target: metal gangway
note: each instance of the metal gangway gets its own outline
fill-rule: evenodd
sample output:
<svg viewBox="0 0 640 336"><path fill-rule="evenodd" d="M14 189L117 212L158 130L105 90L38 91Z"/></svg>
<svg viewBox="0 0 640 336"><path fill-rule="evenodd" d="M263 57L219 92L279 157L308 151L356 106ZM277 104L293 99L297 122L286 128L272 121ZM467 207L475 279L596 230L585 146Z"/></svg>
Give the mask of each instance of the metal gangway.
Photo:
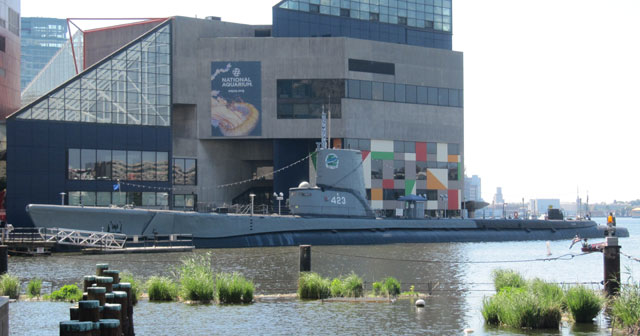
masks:
<svg viewBox="0 0 640 336"><path fill-rule="evenodd" d="M39 228L38 230L40 235L44 241L65 245L70 245L91 248L116 249L123 249L128 235L115 233L90 231L60 228Z"/></svg>

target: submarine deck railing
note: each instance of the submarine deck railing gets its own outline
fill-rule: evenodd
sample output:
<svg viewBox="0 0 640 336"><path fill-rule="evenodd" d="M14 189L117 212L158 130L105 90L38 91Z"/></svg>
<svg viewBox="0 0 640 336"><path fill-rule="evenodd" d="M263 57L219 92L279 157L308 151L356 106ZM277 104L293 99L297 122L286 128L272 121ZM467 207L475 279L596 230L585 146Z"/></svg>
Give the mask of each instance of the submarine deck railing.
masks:
<svg viewBox="0 0 640 336"><path fill-rule="evenodd" d="M109 249L120 249L124 248L126 242L127 236L123 234L104 232L89 231L69 229L59 228L39 228L39 233L44 241L56 242L57 244L78 246L85 247L95 247Z"/></svg>

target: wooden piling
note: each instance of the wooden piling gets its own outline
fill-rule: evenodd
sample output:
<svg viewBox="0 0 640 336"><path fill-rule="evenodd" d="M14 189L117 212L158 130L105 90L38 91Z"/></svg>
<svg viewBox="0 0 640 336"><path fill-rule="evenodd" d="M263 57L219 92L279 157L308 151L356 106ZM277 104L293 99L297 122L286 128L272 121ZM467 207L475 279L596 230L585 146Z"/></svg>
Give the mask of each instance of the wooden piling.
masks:
<svg viewBox="0 0 640 336"><path fill-rule="evenodd" d="M109 264L103 263L99 264L96 264L96 275L99 276L103 276L103 272L104 270L108 270L109 266Z"/></svg>
<svg viewBox="0 0 640 336"><path fill-rule="evenodd" d="M121 305L121 321L122 321L121 325L123 333L126 335L128 334L127 332L129 329L129 319L128 302L127 293L123 291L114 291L114 303Z"/></svg>
<svg viewBox="0 0 640 336"><path fill-rule="evenodd" d="M103 270L102 272L103 276L108 277L112 277L113 279L113 284L118 284L120 281L120 275L119 277L120 271L116 270Z"/></svg>
<svg viewBox="0 0 640 336"><path fill-rule="evenodd" d="M60 336L90 336L94 335L95 327L96 326L93 322L85 321L78 321L75 320L71 321L66 321L60 322L59 327Z"/></svg>
<svg viewBox="0 0 640 336"><path fill-rule="evenodd" d="M8 246L6 245L0 245L0 275L5 274L8 272Z"/></svg>
<svg viewBox="0 0 640 336"><path fill-rule="evenodd" d="M104 319L99 321L99 324L100 336L120 336L122 333L120 320L114 319Z"/></svg>
<svg viewBox="0 0 640 336"><path fill-rule="evenodd" d="M106 292L106 288L104 287L91 287L87 289L87 296L88 300L97 300L100 302L100 306L104 306L106 302L105 296Z"/></svg>
<svg viewBox="0 0 640 336"><path fill-rule="evenodd" d="M83 279L83 291L86 292L87 292L88 288L89 288L94 284L96 284L96 276L84 276Z"/></svg>
<svg viewBox="0 0 640 336"><path fill-rule="evenodd" d="M97 276L96 279L96 284L101 287L105 287L106 288L106 292L112 292L113 278L111 277L101 276Z"/></svg>
<svg viewBox="0 0 640 336"><path fill-rule="evenodd" d="M98 322L100 319L100 309L99 311L100 306L98 300L84 300L78 302L79 314L79 321L85 321Z"/></svg>
<svg viewBox="0 0 640 336"><path fill-rule="evenodd" d="M299 246L300 250L300 254L299 252L300 257L299 260L300 260L299 271L302 272L310 272L311 270L311 245L301 245Z"/></svg>
<svg viewBox="0 0 640 336"><path fill-rule="evenodd" d="M617 237L606 237L606 243L604 249L604 286L607 296L614 296L619 294L621 280L620 273L620 248Z"/></svg>

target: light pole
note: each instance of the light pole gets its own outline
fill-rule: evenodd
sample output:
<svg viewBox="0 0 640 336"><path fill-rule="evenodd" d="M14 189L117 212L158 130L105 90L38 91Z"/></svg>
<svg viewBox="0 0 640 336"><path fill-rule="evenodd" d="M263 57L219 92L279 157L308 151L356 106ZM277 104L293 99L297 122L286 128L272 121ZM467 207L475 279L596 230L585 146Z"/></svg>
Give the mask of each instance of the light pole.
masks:
<svg viewBox="0 0 640 336"><path fill-rule="evenodd" d="M254 212L254 198L256 195L252 193L251 192L249 196L251 200L251 216L253 216Z"/></svg>
<svg viewBox="0 0 640 336"><path fill-rule="evenodd" d="M444 217L447 218L447 214L448 206L447 202L448 198L448 195L443 195L445 194L441 195L440 196L440 197L444 203L445 210L444 211Z"/></svg>
<svg viewBox="0 0 640 336"><path fill-rule="evenodd" d="M284 196L282 192L278 193L274 192L273 195L278 201L278 215L281 215L281 202L284 198Z"/></svg>
<svg viewBox="0 0 640 336"><path fill-rule="evenodd" d="M65 192L61 192L60 194L61 198L61 205L64 205L65 202L64 201L66 193Z"/></svg>

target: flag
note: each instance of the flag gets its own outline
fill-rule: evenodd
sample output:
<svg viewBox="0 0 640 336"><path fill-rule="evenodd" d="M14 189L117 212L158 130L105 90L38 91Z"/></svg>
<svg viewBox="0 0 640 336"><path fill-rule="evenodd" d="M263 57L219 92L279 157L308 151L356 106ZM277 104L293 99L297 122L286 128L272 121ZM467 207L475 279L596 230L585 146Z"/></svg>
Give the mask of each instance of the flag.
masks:
<svg viewBox="0 0 640 336"><path fill-rule="evenodd" d="M120 190L120 184L118 181L118 183L113 185L113 190L116 191Z"/></svg>

